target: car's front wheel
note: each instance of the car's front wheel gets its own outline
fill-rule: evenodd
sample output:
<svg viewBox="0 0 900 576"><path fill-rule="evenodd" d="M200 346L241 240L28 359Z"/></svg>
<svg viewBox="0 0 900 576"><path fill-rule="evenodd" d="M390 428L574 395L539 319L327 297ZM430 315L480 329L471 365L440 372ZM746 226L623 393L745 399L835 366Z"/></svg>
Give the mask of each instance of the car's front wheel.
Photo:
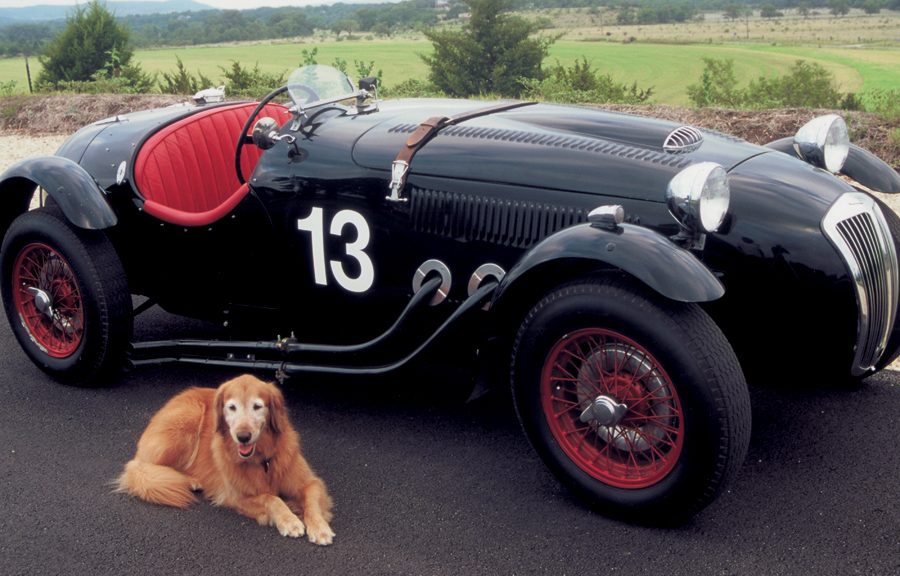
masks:
<svg viewBox="0 0 900 576"><path fill-rule="evenodd" d="M524 430L544 462L561 481L605 513L643 522L674 523L684 521L708 504L740 467L749 443L751 421L749 395L738 361L719 329L697 305L667 301L637 283L614 277L599 277L565 285L546 295L526 316L515 341L512 365L513 398Z"/></svg>
<svg viewBox="0 0 900 576"><path fill-rule="evenodd" d="M131 299L124 271L112 244L103 232L81 229L73 225L55 208L44 208L22 214L12 224L3 241L0 265L3 303L12 330L22 348L35 364L58 380L69 384L90 386L106 382L124 366L130 344L132 326Z"/></svg>

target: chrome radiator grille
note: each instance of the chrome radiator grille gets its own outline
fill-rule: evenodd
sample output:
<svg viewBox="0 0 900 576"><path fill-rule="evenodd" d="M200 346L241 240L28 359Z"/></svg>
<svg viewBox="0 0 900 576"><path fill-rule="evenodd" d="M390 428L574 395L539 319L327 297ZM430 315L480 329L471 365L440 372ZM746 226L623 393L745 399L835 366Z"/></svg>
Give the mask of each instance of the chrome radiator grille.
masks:
<svg viewBox="0 0 900 576"><path fill-rule="evenodd" d="M890 231L878 205L867 195L859 193L846 193L834 204L822 222L823 230L838 249L847 264L855 285L858 313L856 347L852 372L856 375L861 375L874 368L884 352L894 324L898 297L898 272L897 255Z"/></svg>

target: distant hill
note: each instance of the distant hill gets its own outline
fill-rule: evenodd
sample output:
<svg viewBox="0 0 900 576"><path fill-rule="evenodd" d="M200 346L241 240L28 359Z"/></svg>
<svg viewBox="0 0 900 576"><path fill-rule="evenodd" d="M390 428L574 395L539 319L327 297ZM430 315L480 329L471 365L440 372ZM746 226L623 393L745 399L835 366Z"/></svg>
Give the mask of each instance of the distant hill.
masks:
<svg viewBox="0 0 900 576"><path fill-rule="evenodd" d="M161 14L192 11L216 10L211 6L190 0L168 0L164 1L149 1L125 2L107 1L107 8L118 17L149 14ZM15 8L0 8L0 25L28 22L35 22L59 20L64 20L75 7L71 6L45 5L36 5L27 7Z"/></svg>

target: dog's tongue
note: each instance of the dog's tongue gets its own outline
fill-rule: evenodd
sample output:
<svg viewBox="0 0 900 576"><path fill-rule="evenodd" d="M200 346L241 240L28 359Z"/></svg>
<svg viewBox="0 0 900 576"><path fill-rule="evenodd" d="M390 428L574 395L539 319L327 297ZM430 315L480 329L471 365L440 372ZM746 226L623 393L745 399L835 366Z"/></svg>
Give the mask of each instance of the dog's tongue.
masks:
<svg viewBox="0 0 900 576"><path fill-rule="evenodd" d="M240 456L246 458L251 457L255 449L255 444L238 444L238 449Z"/></svg>

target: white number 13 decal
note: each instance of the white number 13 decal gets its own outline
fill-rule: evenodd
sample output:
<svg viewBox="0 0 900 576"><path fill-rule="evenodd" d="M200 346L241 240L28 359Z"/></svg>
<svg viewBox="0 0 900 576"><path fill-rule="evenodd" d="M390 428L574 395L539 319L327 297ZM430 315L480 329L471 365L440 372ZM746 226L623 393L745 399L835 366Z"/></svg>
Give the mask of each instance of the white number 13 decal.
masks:
<svg viewBox="0 0 900 576"><path fill-rule="evenodd" d="M330 260L329 263L332 276L341 287L351 292L360 293L369 290L374 282L374 269L371 259L365 251L370 239L370 230L367 222L361 214L352 210L342 210L335 215L331 222L329 233L334 236L342 236L345 226L352 226L356 232L356 240L345 245L345 254L359 264L359 276L351 277L345 272L343 264L340 260ZM311 232L311 246L315 284L327 286L323 209L315 206L308 217L297 220L298 230Z"/></svg>

